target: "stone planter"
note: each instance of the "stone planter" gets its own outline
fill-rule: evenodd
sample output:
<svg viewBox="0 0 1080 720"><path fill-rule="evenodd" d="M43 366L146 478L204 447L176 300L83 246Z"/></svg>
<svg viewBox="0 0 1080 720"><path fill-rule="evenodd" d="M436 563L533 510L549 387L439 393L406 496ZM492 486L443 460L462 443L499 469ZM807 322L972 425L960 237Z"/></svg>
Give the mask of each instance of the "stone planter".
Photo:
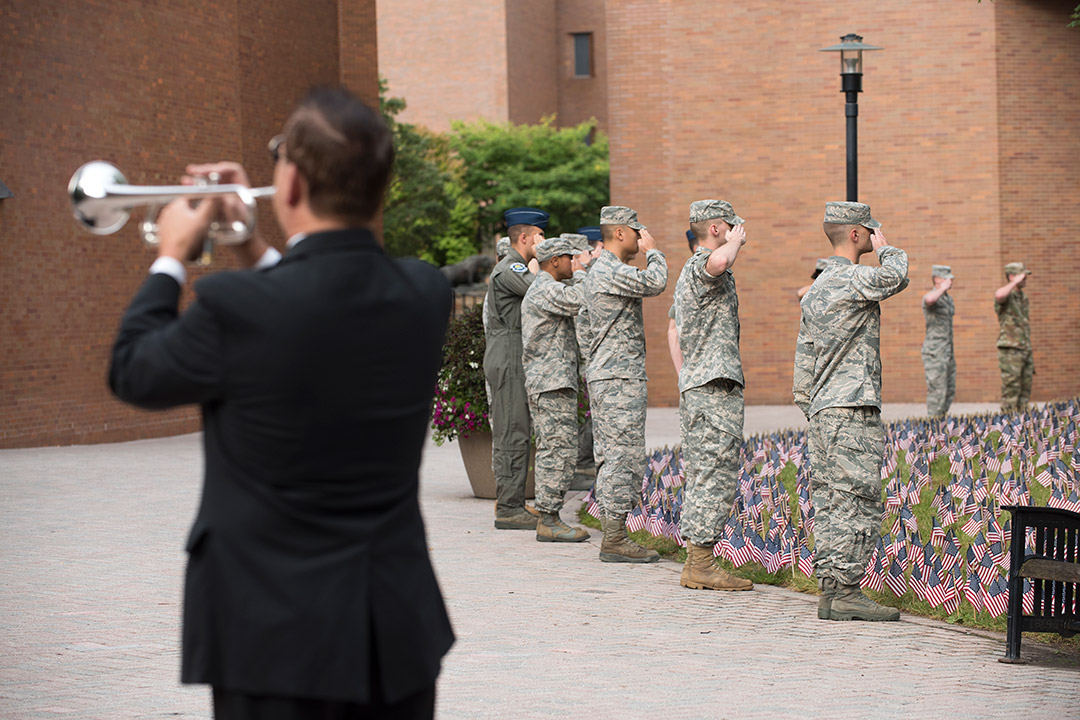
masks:
<svg viewBox="0 0 1080 720"><path fill-rule="evenodd" d="M457 441L464 465L475 497L486 499L493 499L497 496L494 475L492 468L492 434L488 432L473 432L467 437L459 436ZM530 453L529 471L526 486L526 498L534 498L534 478L533 471L535 448Z"/></svg>

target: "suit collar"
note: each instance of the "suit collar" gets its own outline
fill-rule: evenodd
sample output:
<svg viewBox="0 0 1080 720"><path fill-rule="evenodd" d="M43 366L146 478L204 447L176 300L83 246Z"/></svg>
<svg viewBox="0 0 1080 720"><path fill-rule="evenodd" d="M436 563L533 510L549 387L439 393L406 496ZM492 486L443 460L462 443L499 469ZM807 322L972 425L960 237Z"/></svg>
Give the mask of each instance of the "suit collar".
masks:
<svg viewBox="0 0 1080 720"><path fill-rule="evenodd" d="M287 250L282 262L289 262L303 257L328 253L351 252L385 252L371 231L363 228L346 228L344 229L319 232L308 235Z"/></svg>

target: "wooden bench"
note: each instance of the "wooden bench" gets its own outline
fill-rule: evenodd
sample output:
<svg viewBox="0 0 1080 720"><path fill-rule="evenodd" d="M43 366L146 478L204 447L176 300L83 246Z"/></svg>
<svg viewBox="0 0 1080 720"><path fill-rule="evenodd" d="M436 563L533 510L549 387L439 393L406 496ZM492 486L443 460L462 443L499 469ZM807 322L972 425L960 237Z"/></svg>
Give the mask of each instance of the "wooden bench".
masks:
<svg viewBox="0 0 1080 720"><path fill-rule="evenodd" d="M1002 506L1012 514L1012 530L1010 552L1009 597L1006 653L1001 662L1019 662L1022 632L1052 632L1069 638L1080 631L1080 617L1077 612L1077 604L1080 599L1080 514L1057 508L1022 506ZM1028 615L1023 614L1024 578L1029 580L1033 587L1032 613ZM1034 529L1034 554L1028 554L1024 544L1028 528Z"/></svg>

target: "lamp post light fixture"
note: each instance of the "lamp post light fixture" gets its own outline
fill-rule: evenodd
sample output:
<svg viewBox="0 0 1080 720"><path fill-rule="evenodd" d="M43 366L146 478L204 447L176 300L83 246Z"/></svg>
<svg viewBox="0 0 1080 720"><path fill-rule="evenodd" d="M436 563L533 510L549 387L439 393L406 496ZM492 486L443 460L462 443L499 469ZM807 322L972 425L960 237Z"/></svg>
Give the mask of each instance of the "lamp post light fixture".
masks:
<svg viewBox="0 0 1080 720"><path fill-rule="evenodd" d="M857 137L858 95L862 90L862 51L880 50L884 48L863 44L861 36L852 33L841 37L841 43L821 50L841 53L841 70L842 90L846 95L845 115L846 120L847 170L847 201L857 202Z"/></svg>

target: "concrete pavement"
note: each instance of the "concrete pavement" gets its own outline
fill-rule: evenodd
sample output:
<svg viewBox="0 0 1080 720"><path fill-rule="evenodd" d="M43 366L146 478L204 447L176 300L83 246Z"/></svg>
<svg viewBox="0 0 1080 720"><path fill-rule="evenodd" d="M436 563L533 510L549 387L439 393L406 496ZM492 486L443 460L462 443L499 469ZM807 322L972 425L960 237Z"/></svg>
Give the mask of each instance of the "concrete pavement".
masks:
<svg viewBox="0 0 1080 720"><path fill-rule="evenodd" d="M599 533L582 545L538 544L530 532L492 530L492 503L471 498L456 444L428 444L422 464L422 499L432 555L459 640L444 662L438 693L438 718L640 717L695 718L1003 716L1072 716L1080 703L1080 672L1075 659L1026 640L1024 654L1033 662L1019 666L999 664L1003 638L908 616L893 625L818 622L814 598L774 587L729 594L685 590L678 585L679 565L666 561L646 567L598 563ZM206 718L210 715L207 689L179 686L179 603L184 557L182 546L198 500L202 463L199 435L118 444L0 451L0 718ZM747 408L747 432L801 426L795 408ZM677 442L677 412L672 409L650 409L647 431L649 447ZM886 406L886 418L920 413L923 406Z"/></svg>

